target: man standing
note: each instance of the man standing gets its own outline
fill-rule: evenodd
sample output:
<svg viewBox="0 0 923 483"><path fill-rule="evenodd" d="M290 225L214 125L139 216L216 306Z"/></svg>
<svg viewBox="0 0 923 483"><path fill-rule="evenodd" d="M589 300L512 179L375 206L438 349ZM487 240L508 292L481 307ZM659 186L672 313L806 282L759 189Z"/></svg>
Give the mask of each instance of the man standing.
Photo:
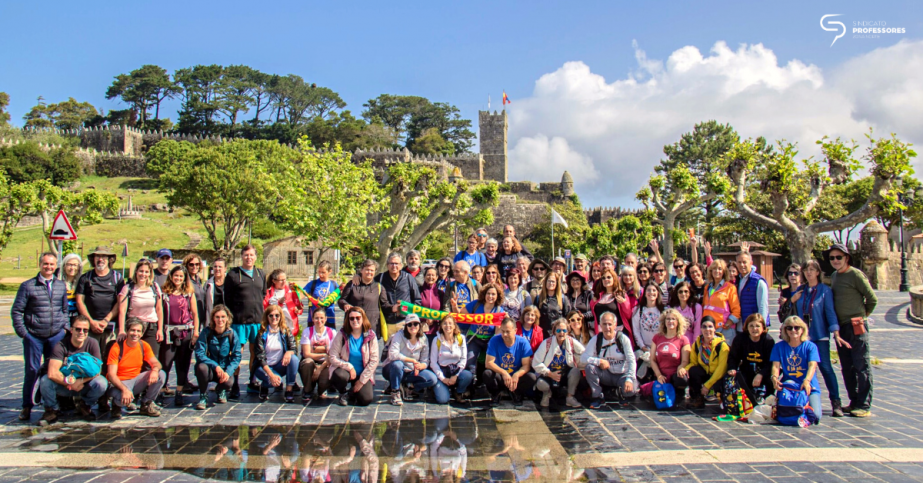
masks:
<svg viewBox="0 0 923 483"><path fill-rule="evenodd" d="M453 273L454 279L447 284L441 303L441 310L445 311L450 309L452 298L457 292L457 303L459 307L466 305L470 302L477 299L478 295L478 283L469 277L470 271L470 267L466 261L460 261L455 263Z"/></svg>
<svg viewBox="0 0 923 483"><path fill-rule="evenodd" d="M90 336L96 340L103 352L103 357L106 357L106 345L112 337L119 309L118 296L124 284L121 273L111 270L117 256L107 247L98 247L88 255L88 260L94 268L82 275L77 284L76 291L77 309L79 314L91 319Z"/></svg>
<svg viewBox="0 0 923 483"><path fill-rule="evenodd" d="M741 310L740 324L738 324L738 331L743 331L742 323L753 313L759 313L770 327L769 310L769 289L767 281L758 273L752 262L752 257L748 250L741 250L736 257L736 262L739 269L738 294ZM728 344L732 344L733 336L729 337L725 334Z"/></svg>
<svg viewBox="0 0 923 483"><path fill-rule="evenodd" d="M11 310L12 323L16 334L22 339L24 363L24 378L22 392L22 401L23 407L18 419L25 421L30 420L33 404L33 391L42 363L42 358L49 360L55 347L64 338L68 317L67 288L63 281L54 279L54 274L57 267L57 256L51 253L44 253L39 257L40 271L36 277L23 282L19 288Z"/></svg>
<svg viewBox="0 0 923 483"><path fill-rule="evenodd" d="M166 375L148 343L140 339L144 330L144 322L133 316L126 321L127 336L124 341L114 344L109 352L107 363L108 377L111 386L107 396L114 399L110 414L111 419L121 419L121 408L129 406L135 398L141 397L140 414L155 417L161 416L160 410L154 403L154 399L166 382ZM149 370L144 370L145 363L149 366Z"/></svg>
<svg viewBox="0 0 923 483"><path fill-rule="evenodd" d="M851 403L842 410L856 417L871 417L872 389L873 382L872 378L868 326L868 318L877 305L877 298L866 277L862 272L850 265L851 255L844 244L833 244L828 255L831 264L836 271L832 275L831 287L834 295L834 307L840 327L840 336L846 343L838 344L837 351L839 356L844 383Z"/></svg>
<svg viewBox="0 0 923 483"><path fill-rule="evenodd" d="M154 271L154 280L161 289L169 274L169 272L173 264L173 255L171 250L164 248L157 251L156 258L157 266Z"/></svg>
<svg viewBox="0 0 923 483"><path fill-rule="evenodd" d="M57 396L75 397L77 411L86 421L95 421L97 417L92 408L100 397L104 395L109 385L101 373L93 377L77 378L67 380L60 370L68 362L68 358L78 353L87 353L102 362L100 348L96 340L88 337L90 329L90 320L83 316L78 315L71 324L70 334L56 345L48 362L48 375L42 376L40 384L43 404L45 411L39 423L42 427L57 422L59 411Z"/></svg>
<svg viewBox="0 0 923 483"><path fill-rule="evenodd" d="M424 283L424 278L421 266L422 262L422 254L417 250L411 250L407 253L406 260L406 265L403 270L412 276L418 284L418 287L422 287Z"/></svg>
<svg viewBox="0 0 923 483"><path fill-rule="evenodd" d="M259 387L255 379L256 372L254 362L257 336L263 313L263 306L262 302L265 294L266 281L262 270L255 267L257 253L255 247L248 245L241 250L241 266L231 269L225 278L224 291L225 299L233 316L232 328L235 332L241 344L249 343L251 372L247 392L255 394L259 393ZM231 390L230 399L240 399L239 366L235 374L235 380Z"/></svg>
<svg viewBox="0 0 923 483"><path fill-rule="evenodd" d="M577 253L574 258L574 270L580 272L586 280L590 280L589 266L589 262L588 258L585 254Z"/></svg>
<svg viewBox="0 0 923 483"><path fill-rule="evenodd" d="M212 309L218 305L227 305L224 294L224 288L226 273L226 259L219 257L212 262L212 277L206 282L205 289L205 315L206 327L210 322Z"/></svg>
<svg viewBox="0 0 923 483"><path fill-rule="evenodd" d="M402 269L402 256L395 252L389 255L387 259L387 271L376 276L375 280L381 284L383 290L387 295L388 303L382 306L390 335L392 332L392 326L401 322L404 317L399 311L400 302L405 301L417 305L421 304L421 296L419 288L414 278Z"/></svg>

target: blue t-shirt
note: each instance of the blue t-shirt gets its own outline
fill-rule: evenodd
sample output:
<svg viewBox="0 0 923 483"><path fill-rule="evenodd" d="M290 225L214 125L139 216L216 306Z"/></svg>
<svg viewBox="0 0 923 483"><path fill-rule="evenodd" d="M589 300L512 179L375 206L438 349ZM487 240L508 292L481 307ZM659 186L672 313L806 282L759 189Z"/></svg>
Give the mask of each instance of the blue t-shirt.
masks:
<svg viewBox="0 0 923 483"><path fill-rule="evenodd" d="M525 338L517 335L512 347L507 347L501 335L496 335L490 339L488 344L487 355L494 357L497 365L511 374L522 368L522 359L526 357L532 357L533 353L529 343Z"/></svg>
<svg viewBox="0 0 923 483"><path fill-rule="evenodd" d="M349 363L355 368L357 376L364 371L363 359L361 349L364 337L362 334L357 338L351 335L348 336L349 352Z"/></svg>
<svg viewBox="0 0 923 483"><path fill-rule="evenodd" d="M522 336L528 340L531 341L533 331L535 326L533 324L533 329L525 330L527 329L522 329Z"/></svg>
<svg viewBox="0 0 923 483"><path fill-rule="evenodd" d="M819 364L820 360L818 348L813 342L805 341L797 347L793 349L786 341L780 341L775 344L771 353L770 361L775 362L780 362L781 368L781 383L790 380L794 381L801 386L808 371L809 362L813 361ZM816 370L810 383L813 391L820 391L817 376L817 372Z"/></svg>
<svg viewBox="0 0 923 483"><path fill-rule="evenodd" d="M562 347L560 354L556 355L551 362L548 367L553 371L560 371L567 367L566 358L566 353Z"/></svg>
<svg viewBox="0 0 923 483"><path fill-rule="evenodd" d="M323 300L330 294L335 292L338 287L337 283L331 280L322 283L319 279L304 285L305 292L319 300ZM327 319L326 326L335 328L335 303L326 308L326 313ZM306 308L308 315L308 326L312 325L313 313L315 308L313 304L309 302Z"/></svg>
<svg viewBox="0 0 923 483"><path fill-rule="evenodd" d="M463 305L467 306L469 302L477 298L471 292L466 284L457 283L454 285L457 296L457 301L460 306Z"/></svg>
<svg viewBox="0 0 923 483"><path fill-rule="evenodd" d="M245 269L242 267L240 267L240 270L245 273L248 277L253 278L254 270L255 269Z"/></svg>
<svg viewBox="0 0 923 483"><path fill-rule="evenodd" d="M472 324L463 324L467 326L467 336L476 336L482 339L486 339L491 337L494 335L496 328L495 326ZM484 306L480 304L477 299L466 304L466 309L469 314L480 314L485 313ZM505 313L504 308L497 306L495 306L490 313Z"/></svg>
<svg viewBox="0 0 923 483"><path fill-rule="evenodd" d="M472 269L475 266L487 266L487 260L484 254L480 252L475 252L474 254L470 254L466 251L462 250L455 256L454 261L456 262L464 260L469 264Z"/></svg>

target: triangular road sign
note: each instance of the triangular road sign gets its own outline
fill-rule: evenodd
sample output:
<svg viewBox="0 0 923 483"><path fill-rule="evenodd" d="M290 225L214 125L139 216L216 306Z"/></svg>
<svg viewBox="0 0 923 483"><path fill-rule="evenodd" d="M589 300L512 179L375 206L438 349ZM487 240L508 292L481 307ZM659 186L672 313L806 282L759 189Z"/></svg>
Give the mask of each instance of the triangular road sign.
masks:
<svg viewBox="0 0 923 483"><path fill-rule="evenodd" d="M60 210L55 217L52 226L51 233L49 237L50 240L57 240L70 241L77 240L77 236L75 231L71 225L64 211Z"/></svg>

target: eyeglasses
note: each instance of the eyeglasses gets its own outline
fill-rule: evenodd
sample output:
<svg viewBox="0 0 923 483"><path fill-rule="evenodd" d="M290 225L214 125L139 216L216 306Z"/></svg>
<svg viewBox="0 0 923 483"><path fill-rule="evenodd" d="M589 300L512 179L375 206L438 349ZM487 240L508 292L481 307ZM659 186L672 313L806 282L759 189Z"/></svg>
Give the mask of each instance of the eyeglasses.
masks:
<svg viewBox="0 0 923 483"><path fill-rule="evenodd" d="M360 316L350 316L348 320L352 321L356 320L357 321L361 321L362 319L362 317Z"/></svg>
<svg viewBox="0 0 923 483"><path fill-rule="evenodd" d="M802 331L803 329L802 327L798 326L787 326L786 325L785 330L790 331L794 331L792 332L798 331Z"/></svg>
<svg viewBox="0 0 923 483"><path fill-rule="evenodd" d="M565 329L558 329L554 332L557 334L566 334L568 331Z"/></svg>
<svg viewBox="0 0 923 483"><path fill-rule="evenodd" d="M78 333L89 333L89 328L72 328L72 331Z"/></svg>
<svg viewBox="0 0 923 483"><path fill-rule="evenodd" d="M789 271L791 272L787 272L787 276L791 277L792 276L799 276L800 274L799 272L793 271Z"/></svg>
<svg viewBox="0 0 923 483"><path fill-rule="evenodd" d="M832 255L828 257L830 261L837 260L837 261L841 260L845 258L845 256L841 255L835 255L837 256Z"/></svg>
<svg viewBox="0 0 923 483"><path fill-rule="evenodd" d="M281 279L275 279L275 282L283 282L283 283L287 281L287 279L283 279L279 278Z"/></svg>
<svg viewBox="0 0 923 483"><path fill-rule="evenodd" d="M275 313L267 315L268 320L269 319L276 319L281 318L281 314Z"/></svg>

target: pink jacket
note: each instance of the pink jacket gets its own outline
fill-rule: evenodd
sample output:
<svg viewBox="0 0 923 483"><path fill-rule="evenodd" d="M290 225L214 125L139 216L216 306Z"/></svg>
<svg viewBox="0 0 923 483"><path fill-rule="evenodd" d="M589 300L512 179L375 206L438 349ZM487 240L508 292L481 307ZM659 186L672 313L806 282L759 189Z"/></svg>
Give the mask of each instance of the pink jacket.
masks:
<svg viewBox="0 0 923 483"><path fill-rule="evenodd" d="M364 341L361 350L363 359L364 369L362 373L358 375L359 382L365 384L373 379L380 360L380 356L377 338L374 332L370 330L364 334ZM332 342L328 354L328 358L330 362L329 372L329 376L332 377L333 373L338 367L348 371L352 367L349 362L349 347L346 341L347 334L344 330L337 333Z"/></svg>

